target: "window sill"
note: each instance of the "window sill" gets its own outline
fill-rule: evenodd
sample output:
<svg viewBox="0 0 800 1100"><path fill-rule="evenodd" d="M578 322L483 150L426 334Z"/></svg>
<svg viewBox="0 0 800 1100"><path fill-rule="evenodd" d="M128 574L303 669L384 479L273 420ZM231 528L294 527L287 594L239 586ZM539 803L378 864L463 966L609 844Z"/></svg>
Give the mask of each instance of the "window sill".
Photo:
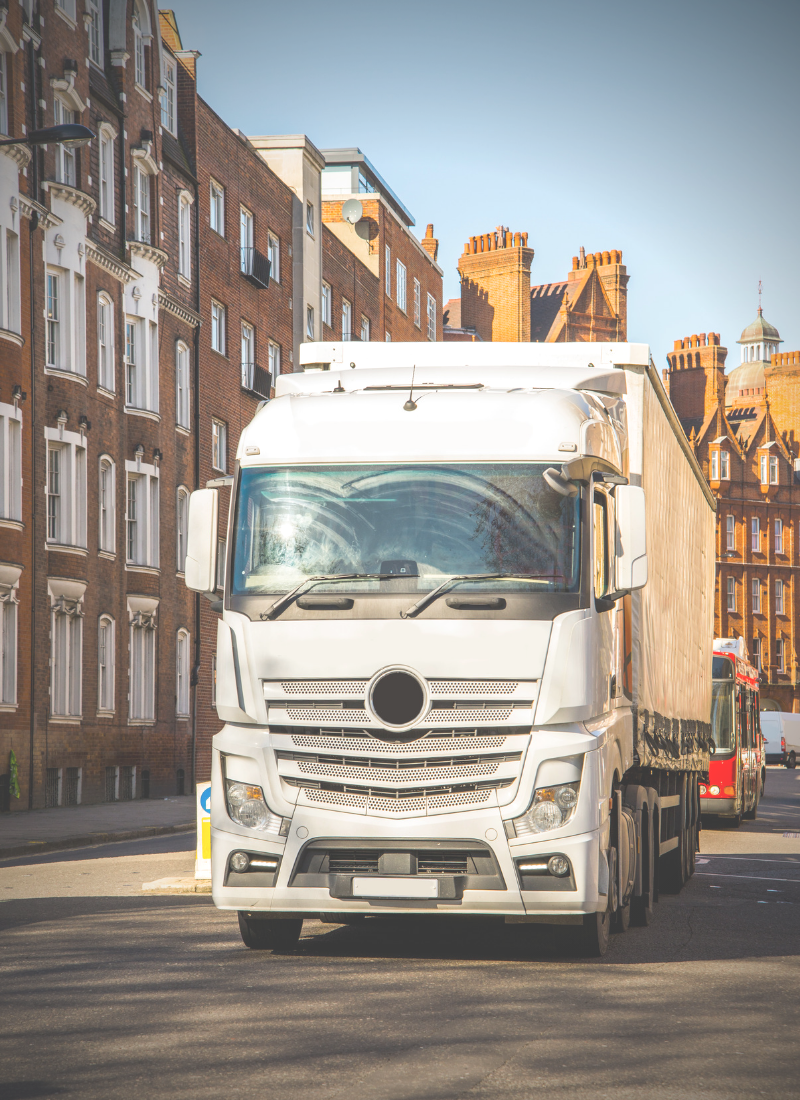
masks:
<svg viewBox="0 0 800 1100"><path fill-rule="evenodd" d="M113 400L116 398L115 392L108 389L102 386L98 385L97 392Z"/></svg>
<svg viewBox="0 0 800 1100"><path fill-rule="evenodd" d="M25 525L22 521L18 521L7 518L0 518L0 527L21 531L25 529Z"/></svg>
<svg viewBox="0 0 800 1100"><path fill-rule="evenodd" d="M176 431L181 434L187 437L191 437L191 431L187 428L181 425L176 424Z"/></svg>
<svg viewBox="0 0 800 1100"><path fill-rule="evenodd" d="M188 714L176 714L176 720L180 721L184 721L184 722L189 720L191 716Z"/></svg>
<svg viewBox="0 0 800 1100"><path fill-rule="evenodd" d="M54 8L56 14L73 30L77 30L77 23L65 12L55 5Z"/></svg>
<svg viewBox="0 0 800 1100"><path fill-rule="evenodd" d="M19 705L18 703L4 703L0 703L0 713L17 712Z"/></svg>
<svg viewBox="0 0 800 1100"><path fill-rule="evenodd" d="M182 273L178 271L177 278L178 283L185 289L188 290L192 290L192 285L191 280Z"/></svg>
<svg viewBox="0 0 800 1100"><path fill-rule="evenodd" d="M108 232L112 233L116 232L116 228L114 224L110 222L101 216L98 220L100 226Z"/></svg>
<svg viewBox="0 0 800 1100"><path fill-rule="evenodd" d="M129 718L127 724L130 726L151 726L155 725L156 721L154 718L150 719L133 719Z"/></svg>
<svg viewBox="0 0 800 1100"><path fill-rule="evenodd" d="M183 572L178 571L177 573L176 571L176 578L183 580L185 580L185 573Z"/></svg>
<svg viewBox="0 0 800 1100"><path fill-rule="evenodd" d="M59 368L51 366L45 366L44 371L45 375L50 375L64 378L68 378L86 387L88 383L85 376L74 371Z"/></svg>
<svg viewBox="0 0 800 1100"><path fill-rule="evenodd" d="M98 549L98 557L105 560L114 561L116 560L116 556L115 552L111 552L103 549Z"/></svg>
<svg viewBox="0 0 800 1100"><path fill-rule="evenodd" d="M88 549L83 547L72 546L68 544L62 544L46 542L45 546L48 551L56 551L63 552L85 557L88 556Z"/></svg>
<svg viewBox="0 0 800 1100"><path fill-rule="evenodd" d="M112 710L99 710L95 713L97 718L103 718L107 719L109 718L113 718L115 712Z"/></svg>
<svg viewBox="0 0 800 1100"><path fill-rule="evenodd" d="M153 575L160 575L161 571L159 567L154 567L143 565L138 565L134 563L125 563L125 570L131 572Z"/></svg>
<svg viewBox="0 0 800 1100"><path fill-rule="evenodd" d="M211 351L223 358L227 360L228 358L226 352L218 350L212 346Z"/></svg>
<svg viewBox="0 0 800 1100"><path fill-rule="evenodd" d="M0 328L0 339L13 343L20 347L24 346L25 340L21 335L13 330Z"/></svg>
<svg viewBox="0 0 800 1100"><path fill-rule="evenodd" d="M141 95L150 103L154 102L153 101L153 96L147 90L137 83L135 83L135 87L137 91Z"/></svg>
<svg viewBox="0 0 800 1100"><path fill-rule="evenodd" d="M154 421L160 423L161 417L159 413L144 409L140 409L126 405L124 411L128 415L134 415L143 417Z"/></svg>
<svg viewBox="0 0 800 1100"><path fill-rule="evenodd" d="M83 720L82 716L73 716L53 715L51 714L48 719L50 723L54 723L74 725L80 725Z"/></svg>

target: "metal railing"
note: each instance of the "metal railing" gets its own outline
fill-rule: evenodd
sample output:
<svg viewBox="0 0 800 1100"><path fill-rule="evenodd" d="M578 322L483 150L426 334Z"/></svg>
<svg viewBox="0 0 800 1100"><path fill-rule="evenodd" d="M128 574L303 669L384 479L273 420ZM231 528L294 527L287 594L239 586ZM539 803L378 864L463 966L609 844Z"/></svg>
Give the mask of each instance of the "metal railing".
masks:
<svg viewBox="0 0 800 1100"><path fill-rule="evenodd" d="M269 287L271 265L269 259L253 247L242 246L241 251L240 269L243 275L258 288L265 289Z"/></svg>
<svg viewBox="0 0 800 1100"><path fill-rule="evenodd" d="M241 368L241 379L243 388L264 399L269 399L271 395L272 378L271 373L254 363L243 362Z"/></svg>

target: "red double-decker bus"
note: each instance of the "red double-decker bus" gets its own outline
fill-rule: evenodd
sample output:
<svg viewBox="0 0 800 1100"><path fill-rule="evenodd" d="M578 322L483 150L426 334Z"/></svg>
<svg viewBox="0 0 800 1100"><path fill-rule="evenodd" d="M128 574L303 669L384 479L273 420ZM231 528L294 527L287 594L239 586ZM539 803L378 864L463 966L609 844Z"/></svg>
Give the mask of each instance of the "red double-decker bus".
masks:
<svg viewBox="0 0 800 1100"><path fill-rule="evenodd" d="M761 794L762 757L763 753L759 714L759 675L757 669L748 662L742 640L716 639L714 645L712 679L712 711L711 722L714 745L710 759L709 782L699 785L701 813L730 819L736 828L744 818L755 819Z"/></svg>

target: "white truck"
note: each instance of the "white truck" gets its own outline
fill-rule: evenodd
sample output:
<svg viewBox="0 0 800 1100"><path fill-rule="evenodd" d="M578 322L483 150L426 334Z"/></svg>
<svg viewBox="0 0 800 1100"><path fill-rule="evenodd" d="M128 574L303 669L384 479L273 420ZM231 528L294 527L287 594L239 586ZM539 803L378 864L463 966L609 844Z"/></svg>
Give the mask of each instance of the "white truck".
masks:
<svg viewBox="0 0 800 1100"><path fill-rule="evenodd" d="M644 344L365 343L304 344L300 371L276 379L276 393L241 434L231 487L224 589L217 639L216 705L223 727L213 740L211 807L212 889L216 906L238 911L242 940L251 948L285 948L298 939L304 917L344 923L387 914L491 915L510 923L572 924L587 954L603 954L611 930L648 922L659 889L677 891L693 870L699 823L698 780L709 768L715 543L713 500ZM216 601L219 487L191 494L186 584Z"/></svg>

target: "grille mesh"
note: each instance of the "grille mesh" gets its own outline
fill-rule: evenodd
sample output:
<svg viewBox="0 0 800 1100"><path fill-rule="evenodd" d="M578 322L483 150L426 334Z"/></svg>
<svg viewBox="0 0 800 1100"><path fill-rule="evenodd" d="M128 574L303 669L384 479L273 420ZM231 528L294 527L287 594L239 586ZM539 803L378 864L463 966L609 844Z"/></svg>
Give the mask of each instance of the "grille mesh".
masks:
<svg viewBox="0 0 800 1100"><path fill-rule="evenodd" d="M297 721L348 721L348 711L333 707L317 706L304 707L300 706L290 706L286 708L287 719ZM371 717L362 708L352 710L352 721L362 723L371 723Z"/></svg>
<svg viewBox="0 0 800 1100"><path fill-rule="evenodd" d="M487 695L492 696L513 694L519 686L518 682L482 680L470 681L444 680L433 680L428 683L431 696L442 696L453 697L477 695Z"/></svg>
<svg viewBox="0 0 800 1100"><path fill-rule="evenodd" d="M513 708L511 704L502 706L471 708L436 708L430 711L425 720L432 723L449 723L467 721L471 722L478 721L486 722L507 720L512 716Z"/></svg>
<svg viewBox="0 0 800 1100"><path fill-rule="evenodd" d="M311 788L302 788L303 793L309 801L323 804L345 806L358 809L397 814L412 812L425 813L427 809L437 809L486 803L491 797L492 793L490 789L485 790L458 792L428 797L415 797L398 799L364 795L348 792L322 790Z"/></svg>
<svg viewBox="0 0 800 1100"><path fill-rule="evenodd" d="M334 778L384 782L399 781L424 783L450 779L490 776L496 774L499 764L490 762L446 767L404 769L387 769L347 766L301 761L297 765L300 772L304 774Z"/></svg>
<svg viewBox="0 0 800 1100"><path fill-rule="evenodd" d="M367 680L331 680L329 681L281 681L281 689L288 695L299 695L309 697L320 695L343 696L353 697L365 695L367 684Z"/></svg>
<svg viewBox="0 0 800 1100"><path fill-rule="evenodd" d="M291 734L292 744L299 748L322 749L340 749L346 751L365 751L365 738L359 739L326 735L301 735ZM502 748L507 740L504 735L483 737L466 736L452 739L457 742L458 751L470 752L479 749ZM398 748L397 743L382 742L368 738L369 754L384 753L396 753ZM443 748L452 750L453 744L442 744ZM446 738L437 737L436 741L444 742Z"/></svg>

